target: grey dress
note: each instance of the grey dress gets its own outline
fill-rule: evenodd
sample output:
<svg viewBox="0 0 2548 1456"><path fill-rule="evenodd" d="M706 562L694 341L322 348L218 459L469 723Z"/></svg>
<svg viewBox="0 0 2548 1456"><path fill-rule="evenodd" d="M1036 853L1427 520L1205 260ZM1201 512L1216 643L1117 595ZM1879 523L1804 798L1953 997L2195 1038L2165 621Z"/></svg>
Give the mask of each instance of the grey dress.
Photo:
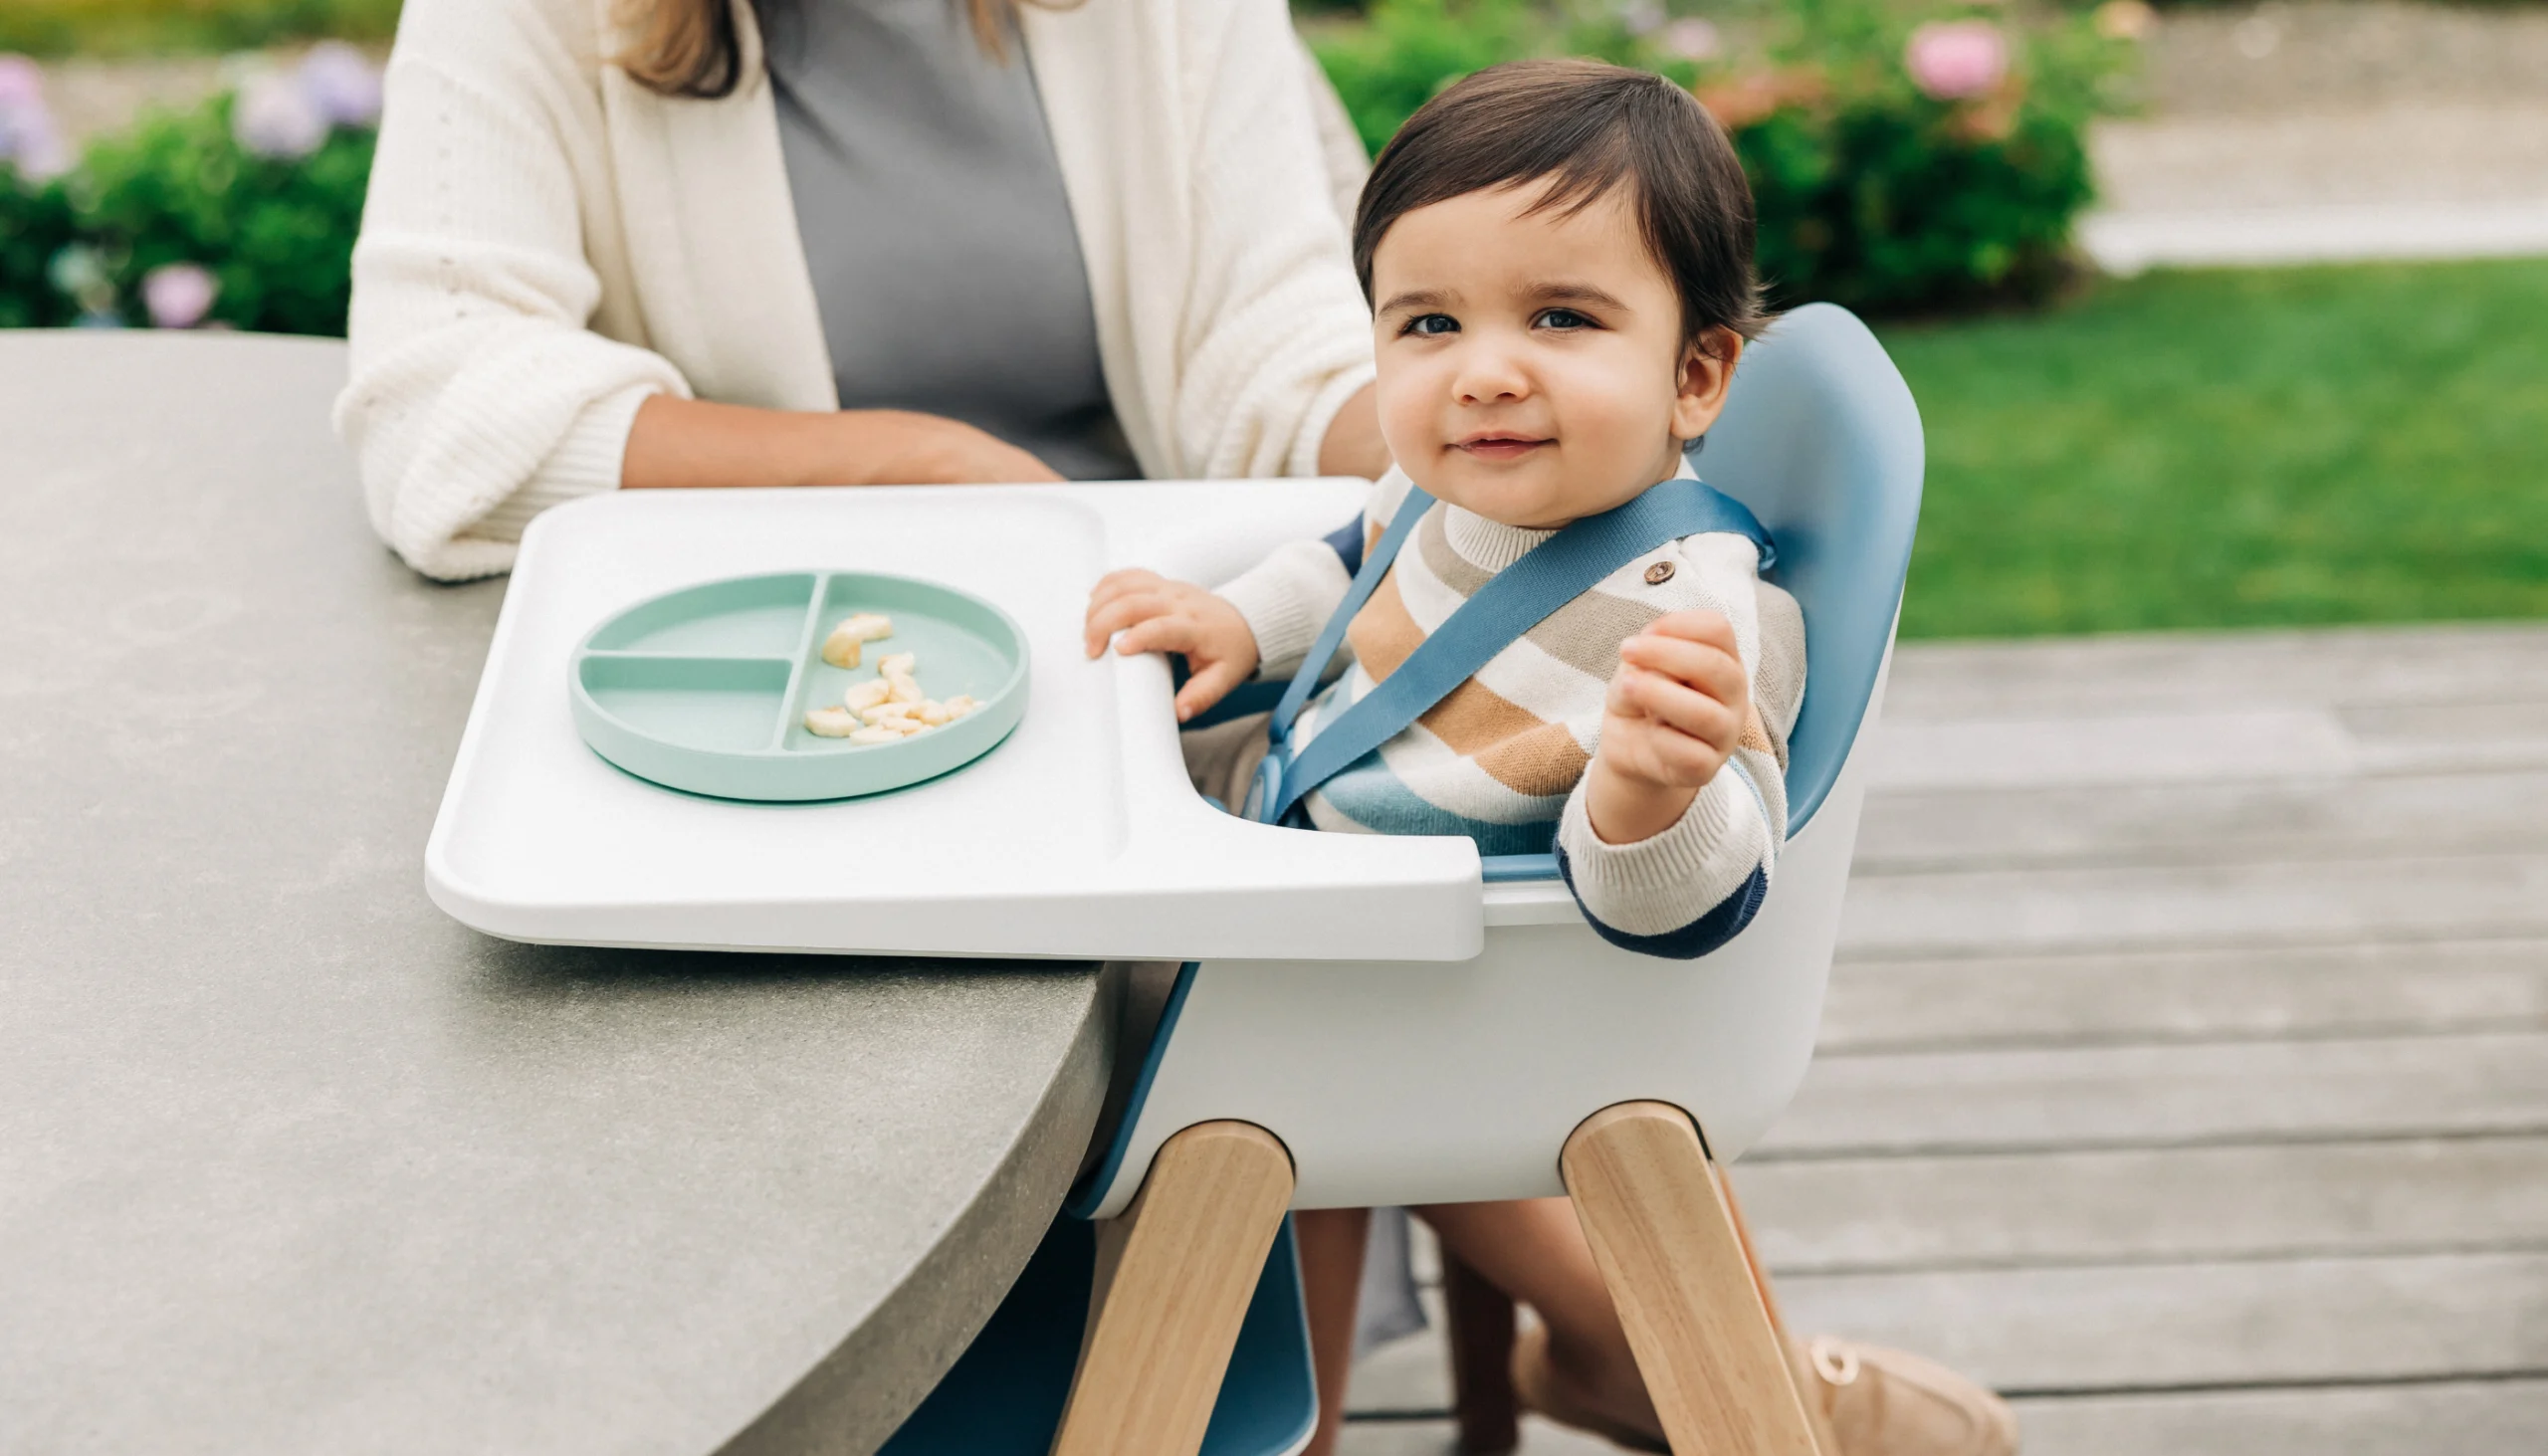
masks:
<svg viewBox="0 0 2548 1456"><path fill-rule="evenodd" d="M785 164L842 408L906 408L959 419L1023 448L1069 479L1139 478L1141 472L1118 426L1100 364L1093 305L1070 208L1024 47L1012 31L999 59L978 45L962 0L757 0Z"/></svg>

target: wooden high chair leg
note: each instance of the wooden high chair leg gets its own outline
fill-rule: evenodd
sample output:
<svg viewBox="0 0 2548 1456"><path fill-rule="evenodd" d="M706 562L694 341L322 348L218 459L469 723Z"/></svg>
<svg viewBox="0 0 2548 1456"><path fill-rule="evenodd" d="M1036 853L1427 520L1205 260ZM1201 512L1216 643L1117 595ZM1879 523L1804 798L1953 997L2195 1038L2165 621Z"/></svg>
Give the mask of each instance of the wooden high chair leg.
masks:
<svg viewBox="0 0 2548 1456"><path fill-rule="evenodd" d="M1248 1123L1216 1122L1187 1127L1161 1146L1139 1194L1122 1218L1121 1248L1101 1286L1053 1456L1192 1456L1199 1450L1242 1321L1291 1198L1295 1179L1288 1152L1273 1135Z"/></svg>
<svg viewBox="0 0 2548 1456"><path fill-rule="evenodd" d="M1679 1108L1659 1102L1620 1103L1592 1116L1571 1135L1561 1154L1562 1173L1672 1448L1680 1456L1817 1456L1816 1441L1732 1214L1691 1119Z"/></svg>
<svg viewBox="0 0 2548 1456"><path fill-rule="evenodd" d="M1519 1443L1519 1403L1511 1368L1516 1329L1515 1301L1447 1250L1441 1253L1442 1286L1453 1386L1457 1447L1466 1456L1495 1456L1515 1450Z"/></svg>

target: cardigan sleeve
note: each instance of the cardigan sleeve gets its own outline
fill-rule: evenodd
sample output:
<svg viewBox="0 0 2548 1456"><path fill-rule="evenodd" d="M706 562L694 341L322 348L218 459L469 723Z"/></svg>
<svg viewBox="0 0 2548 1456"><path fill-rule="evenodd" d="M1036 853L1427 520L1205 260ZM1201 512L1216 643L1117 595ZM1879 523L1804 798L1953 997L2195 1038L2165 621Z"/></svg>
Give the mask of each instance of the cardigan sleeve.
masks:
<svg viewBox="0 0 2548 1456"><path fill-rule="evenodd" d="M1373 379L1371 324L1352 267L1308 69L1284 0L1221 0L1174 7L1187 31L1184 104L1194 204L1188 254L1194 260L1173 414L1180 455L1213 477L1316 474L1320 446L1339 407Z"/></svg>
<svg viewBox="0 0 2548 1456"><path fill-rule="evenodd" d="M522 0L408 0L384 82L384 113L353 265L349 383L336 404L336 428L354 452L373 528L414 569L440 579L464 579L507 570L525 523L545 506L617 487L626 440L638 406L654 392L690 393L682 374L664 357L589 328L603 286L585 254L579 178L606 170L602 157L576 155L602 133L586 63L576 59L595 39L571 32L574 6Z"/></svg>

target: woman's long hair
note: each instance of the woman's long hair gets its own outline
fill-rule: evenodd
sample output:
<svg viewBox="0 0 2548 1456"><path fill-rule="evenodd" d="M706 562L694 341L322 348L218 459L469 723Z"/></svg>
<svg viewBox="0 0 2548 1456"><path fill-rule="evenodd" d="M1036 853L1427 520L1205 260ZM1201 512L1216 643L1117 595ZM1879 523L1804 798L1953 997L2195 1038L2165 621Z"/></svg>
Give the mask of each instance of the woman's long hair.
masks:
<svg viewBox="0 0 2548 1456"><path fill-rule="evenodd" d="M730 96L743 79L740 43L731 0L620 0L620 19L632 38L625 50L612 59L640 84L661 95L712 100ZM1005 58L1007 30L1019 0L949 0L966 10L976 39L987 56ZM763 6L792 0L754 0Z"/></svg>

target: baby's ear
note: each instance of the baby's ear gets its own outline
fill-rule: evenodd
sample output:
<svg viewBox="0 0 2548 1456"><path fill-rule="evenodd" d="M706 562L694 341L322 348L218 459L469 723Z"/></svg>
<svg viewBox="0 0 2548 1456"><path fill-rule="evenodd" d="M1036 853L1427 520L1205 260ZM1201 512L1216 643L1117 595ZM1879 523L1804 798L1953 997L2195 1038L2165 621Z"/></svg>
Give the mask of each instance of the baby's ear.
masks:
<svg viewBox="0 0 2548 1456"><path fill-rule="evenodd" d="M1677 393L1672 420L1674 437L1685 441L1705 434L1720 414L1745 340L1731 328L1716 326L1703 330L1685 344L1679 369Z"/></svg>

